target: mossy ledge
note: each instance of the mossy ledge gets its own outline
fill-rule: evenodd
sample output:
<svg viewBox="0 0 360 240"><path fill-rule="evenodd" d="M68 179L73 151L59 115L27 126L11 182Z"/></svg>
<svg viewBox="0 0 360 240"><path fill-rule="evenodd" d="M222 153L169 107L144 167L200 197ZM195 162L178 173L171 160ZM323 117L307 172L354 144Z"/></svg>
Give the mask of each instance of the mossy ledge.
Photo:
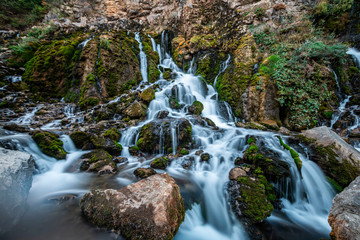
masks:
<svg viewBox="0 0 360 240"><path fill-rule="evenodd" d="M298 153L288 145L284 143L281 137L279 136L276 137L278 138L280 143L286 150L290 151L291 156L293 159L299 171L301 171L302 166L302 162L300 158Z"/></svg>

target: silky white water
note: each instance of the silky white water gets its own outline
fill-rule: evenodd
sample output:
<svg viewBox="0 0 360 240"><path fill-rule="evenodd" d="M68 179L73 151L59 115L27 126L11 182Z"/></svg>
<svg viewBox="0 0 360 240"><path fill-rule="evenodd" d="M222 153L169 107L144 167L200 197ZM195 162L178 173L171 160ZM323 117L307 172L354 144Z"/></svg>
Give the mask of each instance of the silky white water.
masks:
<svg viewBox="0 0 360 240"><path fill-rule="evenodd" d="M116 176L100 177L93 174L79 172L74 166L80 165L76 162L85 152L75 148L70 138L65 135L60 136L68 153L66 159L58 161L43 154L28 134L22 134L0 137L1 141L11 140L18 148L33 154L40 172L34 177L33 186L30 192L29 199L30 208L36 208L43 204L44 199L63 194L73 194L78 196L95 187L121 187L137 181L132 172L139 167L149 167L152 159L139 159L130 155L128 148L136 144L141 126L154 120L159 111L168 111L171 126L173 153L177 150L179 130L175 120L182 118L188 119L192 125L192 136L195 148L186 156L173 160L166 170L179 184L187 209L184 223L180 227L175 239L179 240L196 239L230 239L237 240L250 238L240 222L231 211L226 190L229 172L234 166L234 160L238 157L242 157L243 151L247 148L246 137L250 135L255 136L264 143L266 147L277 153L281 159L289 164L292 176L288 179L289 193L281 199L283 206L282 211L275 211L268 221L275 226L279 226L278 231L282 231L281 226L289 226L300 239L316 239L329 236L330 228L327 222L327 217L332 199L335 193L327 181L319 167L309 159L304 148L304 154L299 153L304 165L300 174L289 152L280 145L275 133L245 129L235 127L233 115L231 109L227 103L215 100L217 93L213 86L207 84L194 74L196 66L193 61L189 70L185 72L178 67L167 52L166 47L168 38L164 31L162 35L162 44L157 44L152 38L152 44L154 51L158 52L161 60L159 67L168 68L172 70L174 77L171 82L166 81L160 77L159 81L149 85L159 84L154 100L149 105L146 120L138 125L124 130L120 142L123 147L122 156L128 158L128 162L118 166L120 170ZM202 102L204 109L201 116L211 119L219 128L218 130L198 125L188 113L187 107L191 105L196 100ZM94 234L99 238L99 233L89 232L85 234L76 228L88 230L90 227L80 221L75 223L71 221L66 226L71 228L77 239L85 239ZM141 73L143 78L143 82L147 82L147 63L139 34L135 34L135 38L139 42L140 50ZM200 149L212 156L209 162L200 162L200 157L195 155L195 151ZM182 167L183 161L189 157L194 157L194 162L188 171ZM175 97L181 107L177 110L170 108L169 97ZM67 118L72 118L76 115L72 109L63 110L67 112ZM34 112L20 122L27 125ZM229 57L220 71L225 70L230 60ZM100 239L111 239L108 235ZM52 233L44 234L44 239ZM161 148L159 153L165 153Z"/></svg>

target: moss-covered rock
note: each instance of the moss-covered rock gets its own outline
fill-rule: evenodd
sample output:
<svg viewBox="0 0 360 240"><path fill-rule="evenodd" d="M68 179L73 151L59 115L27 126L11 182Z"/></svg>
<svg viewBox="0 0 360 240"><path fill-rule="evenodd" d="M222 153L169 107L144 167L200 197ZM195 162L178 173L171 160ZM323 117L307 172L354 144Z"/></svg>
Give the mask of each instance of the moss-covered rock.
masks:
<svg viewBox="0 0 360 240"><path fill-rule="evenodd" d="M122 145L115 140L111 139L113 138L117 135L110 136L112 135L109 135L105 134L110 132L106 132L102 135L92 135L91 137L91 141L95 147L95 148L99 149L103 149L110 153L111 155L116 156L121 154L123 147L122 149ZM119 139L119 136L117 136L117 139ZM104 136L107 135L107 137Z"/></svg>
<svg viewBox="0 0 360 240"><path fill-rule="evenodd" d="M194 101L192 105L188 108L190 109L188 109L191 114L197 115L201 115L202 112L204 108L202 103L199 101Z"/></svg>
<svg viewBox="0 0 360 240"><path fill-rule="evenodd" d="M252 73L254 65L259 61L260 55L256 47L255 38L251 35L246 35L240 39L238 47L234 53L234 58L233 65L228 66L230 67L224 72L226 73L220 75L217 81L216 88L219 94L220 99L228 102L232 108L235 115L241 117L243 104L241 97L245 91L247 87L251 84L252 80Z"/></svg>
<svg viewBox="0 0 360 240"><path fill-rule="evenodd" d="M360 154L351 146L335 133L326 127L320 127L302 132L298 137L301 141L310 147L310 158L320 166L326 175L332 179L343 188L350 184L360 173Z"/></svg>
<svg viewBox="0 0 360 240"><path fill-rule="evenodd" d="M77 148L82 149L87 146L88 146L91 141L91 138L89 134L85 132L81 131L77 131L70 134L70 137L74 143Z"/></svg>
<svg viewBox="0 0 360 240"><path fill-rule="evenodd" d="M103 135L105 138L109 138L110 140L118 142L119 140L120 142L121 134L118 130L119 129L113 128L110 129L105 131Z"/></svg>
<svg viewBox="0 0 360 240"><path fill-rule="evenodd" d="M54 133L43 131L36 131L32 133L32 137L43 153L44 153L59 160L61 159L65 159L67 154L63 147L63 142L60 140L58 135Z"/></svg>
<svg viewBox="0 0 360 240"><path fill-rule="evenodd" d="M189 121L185 119L171 119L166 118L162 119L158 119L146 124L141 128L137 145L141 151L148 153L159 153L162 148L162 152L168 153L168 149L172 148L172 137L171 128L173 124L177 130L178 142L178 146L183 148L188 146L191 142L192 129L191 125ZM161 137L163 139L161 147L160 145L160 141Z"/></svg>
<svg viewBox="0 0 360 240"><path fill-rule="evenodd" d="M112 157L108 152L103 149L97 149L93 151L82 156L82 162L80 168L81 171L99 172L108 173L115 173L117 168L115 163L113 162Z"/></svg>
<svg viewBox="0 0 360 240"><path fill-rule="evenodd" d="M242 211L243 216L250 219L253 223L257 223L261 222L266 218L270 216L273 209L273 206L269 200L267 196L265 187L260 180L246 176L247 177L241 177L236 180L240 186L240 196L237 200L240 205L243 205L243 213Z"/></svg>
<svg viewBox="0 0 360 240"><path fill-rule="evenodd" d="M131 104L128 108L126 108L124 112L126 116L127 116L132 119L138 119L144 117L145 117L146 113L146 109L147 109L146 105L140 102L136 101L135 102Z"/></svg>
<svg viewBox="0 0 360 240"><path fill-rule="evenodd" d="M156 174L157 173L154 169L150 168L138 168L134 171L134 175L142 179L143 179Z"/></svg>
<svg viewBox="0 0 360 240"><path fill-rule="evenodd" d="M155 97L155 90L152 88L148 88L144 90L140 95L140 99L144 101L145 102L150 103Z"/></svg>
<svg viewBox="0 0 360 240"><path fill-rule="evenodd" d="M154 159L151 163L151 167L157 169L166 169L168 163L168 159L165 157L162 157Z"/></svg>

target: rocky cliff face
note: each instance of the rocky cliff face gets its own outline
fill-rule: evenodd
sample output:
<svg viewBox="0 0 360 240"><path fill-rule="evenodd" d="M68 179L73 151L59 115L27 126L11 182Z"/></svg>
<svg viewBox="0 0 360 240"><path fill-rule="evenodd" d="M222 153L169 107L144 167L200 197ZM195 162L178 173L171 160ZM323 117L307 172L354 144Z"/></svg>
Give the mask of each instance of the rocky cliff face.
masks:
<svg viewBox="0 0 360 240"><path fill-rule="evenodd" d="M13 151L0 148L0 236L5 233L18 223L20 219L25 212L27 207L26 203L29 191L31 187L34 164L33 158L29 154L17 151Z"/></svg>

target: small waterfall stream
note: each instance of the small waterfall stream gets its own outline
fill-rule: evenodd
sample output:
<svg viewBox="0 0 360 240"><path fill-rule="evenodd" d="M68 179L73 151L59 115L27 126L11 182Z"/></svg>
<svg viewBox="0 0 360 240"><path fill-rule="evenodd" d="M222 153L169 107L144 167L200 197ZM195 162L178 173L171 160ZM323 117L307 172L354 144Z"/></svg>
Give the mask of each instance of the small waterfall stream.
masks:
<svg viewBox="0 0 360 240"><path fill-rule="evenodd" d="M300 174L289 152L282 148L274 133L235 127L232 111L227 103L220 102L213 98L217 93L213 86L207 84L194 74L194 62L188 72L181 71L167 52L168 37L163 31L162 44L157 44L152 38L152 47L160 56L160 67L171 69L175 78L169 82L162 79L150 85L159 84L154 99L149 106L146 120L136 126L123 130L120 142L123 146L122 157L128 158L128 163L120 166L121 171L115 176L101 177L74 169L80 157L87 152L75 148L70 138L65 135L60 136L68 153L66 159L58 161L43 154L28 134L8 135L1 137L0 141L11 141L15 148L29 152L34 156L39 172L34 178L29 198L30 211L25 219L31 222L29 227L22 221L20 228L32 228L23 233L34 237L40 231L43 237L38 239L46 239L55 234L69 236L69 233L60 233L55 223L60 220L60 227L72 233L70 238L83 239L122 239L104 231L98 231L81 220L77 202L57 207L47 205L43 202L50 197L64 194L78 196L91 189L98 187L118 188L136 181L132 173L137 167L148 167L153 159L138 159L130 155L129 148L137 143L141 126L156 119L158 113L165 110L169 112L169 117L174 119L171 123L171 130L173 153L177 150L179 129L175 119L184 118L191 122L193 141L197 147L186 156L173 160L166 170L179 184L187 208L185 220L174 239L180 240L195 239L211 239L236 240L249 238L247 233L230 209L226 192L229 171L234 167L234 159L243 156L242 152L247 148L246 137L251 135L263 140L267 148L278 153L282 160L290 165L292 175L288 182L292 189L288 195L281 199L283 207L281 211L274 211L268 220L279 232L284 227L293 233L284 233L284 239L310 239L327 238L330 231L327 218L332 199L335 193L318 166L310 160L306 154L299 154L304 163ZM195 100L202 102L204 108L202 116L212 120L220 130L215 130L194 123L187 109ZM143 82L147 82L147 62L140 38L140 33L135 33L135 39L139 42L141 70ZM199 156L194 153L198 148L211 155L210 162L201 162ZM168 103L173 92L181 107L173 110ZM189 170L185 170L182 166L183 161L190 157L194 159L193 164ZM20 232L13 232L8 239L21 239L25 236ZM72 118L76 116L72 108L65 108L67 118ZM228 67L230 56L223 64L217 77ZM45 224L45 220L50 224L46 225L50 230L37 230ZM28 120L21 120L21 123L28 124ZM164 154L164 149L160 148L160 154ZM31 119L32 111L26 119ZM49 213L53 218L45 218ZM68 214L75 219L69 220ZM39 214L38 209L42 209Z"/></svg>

